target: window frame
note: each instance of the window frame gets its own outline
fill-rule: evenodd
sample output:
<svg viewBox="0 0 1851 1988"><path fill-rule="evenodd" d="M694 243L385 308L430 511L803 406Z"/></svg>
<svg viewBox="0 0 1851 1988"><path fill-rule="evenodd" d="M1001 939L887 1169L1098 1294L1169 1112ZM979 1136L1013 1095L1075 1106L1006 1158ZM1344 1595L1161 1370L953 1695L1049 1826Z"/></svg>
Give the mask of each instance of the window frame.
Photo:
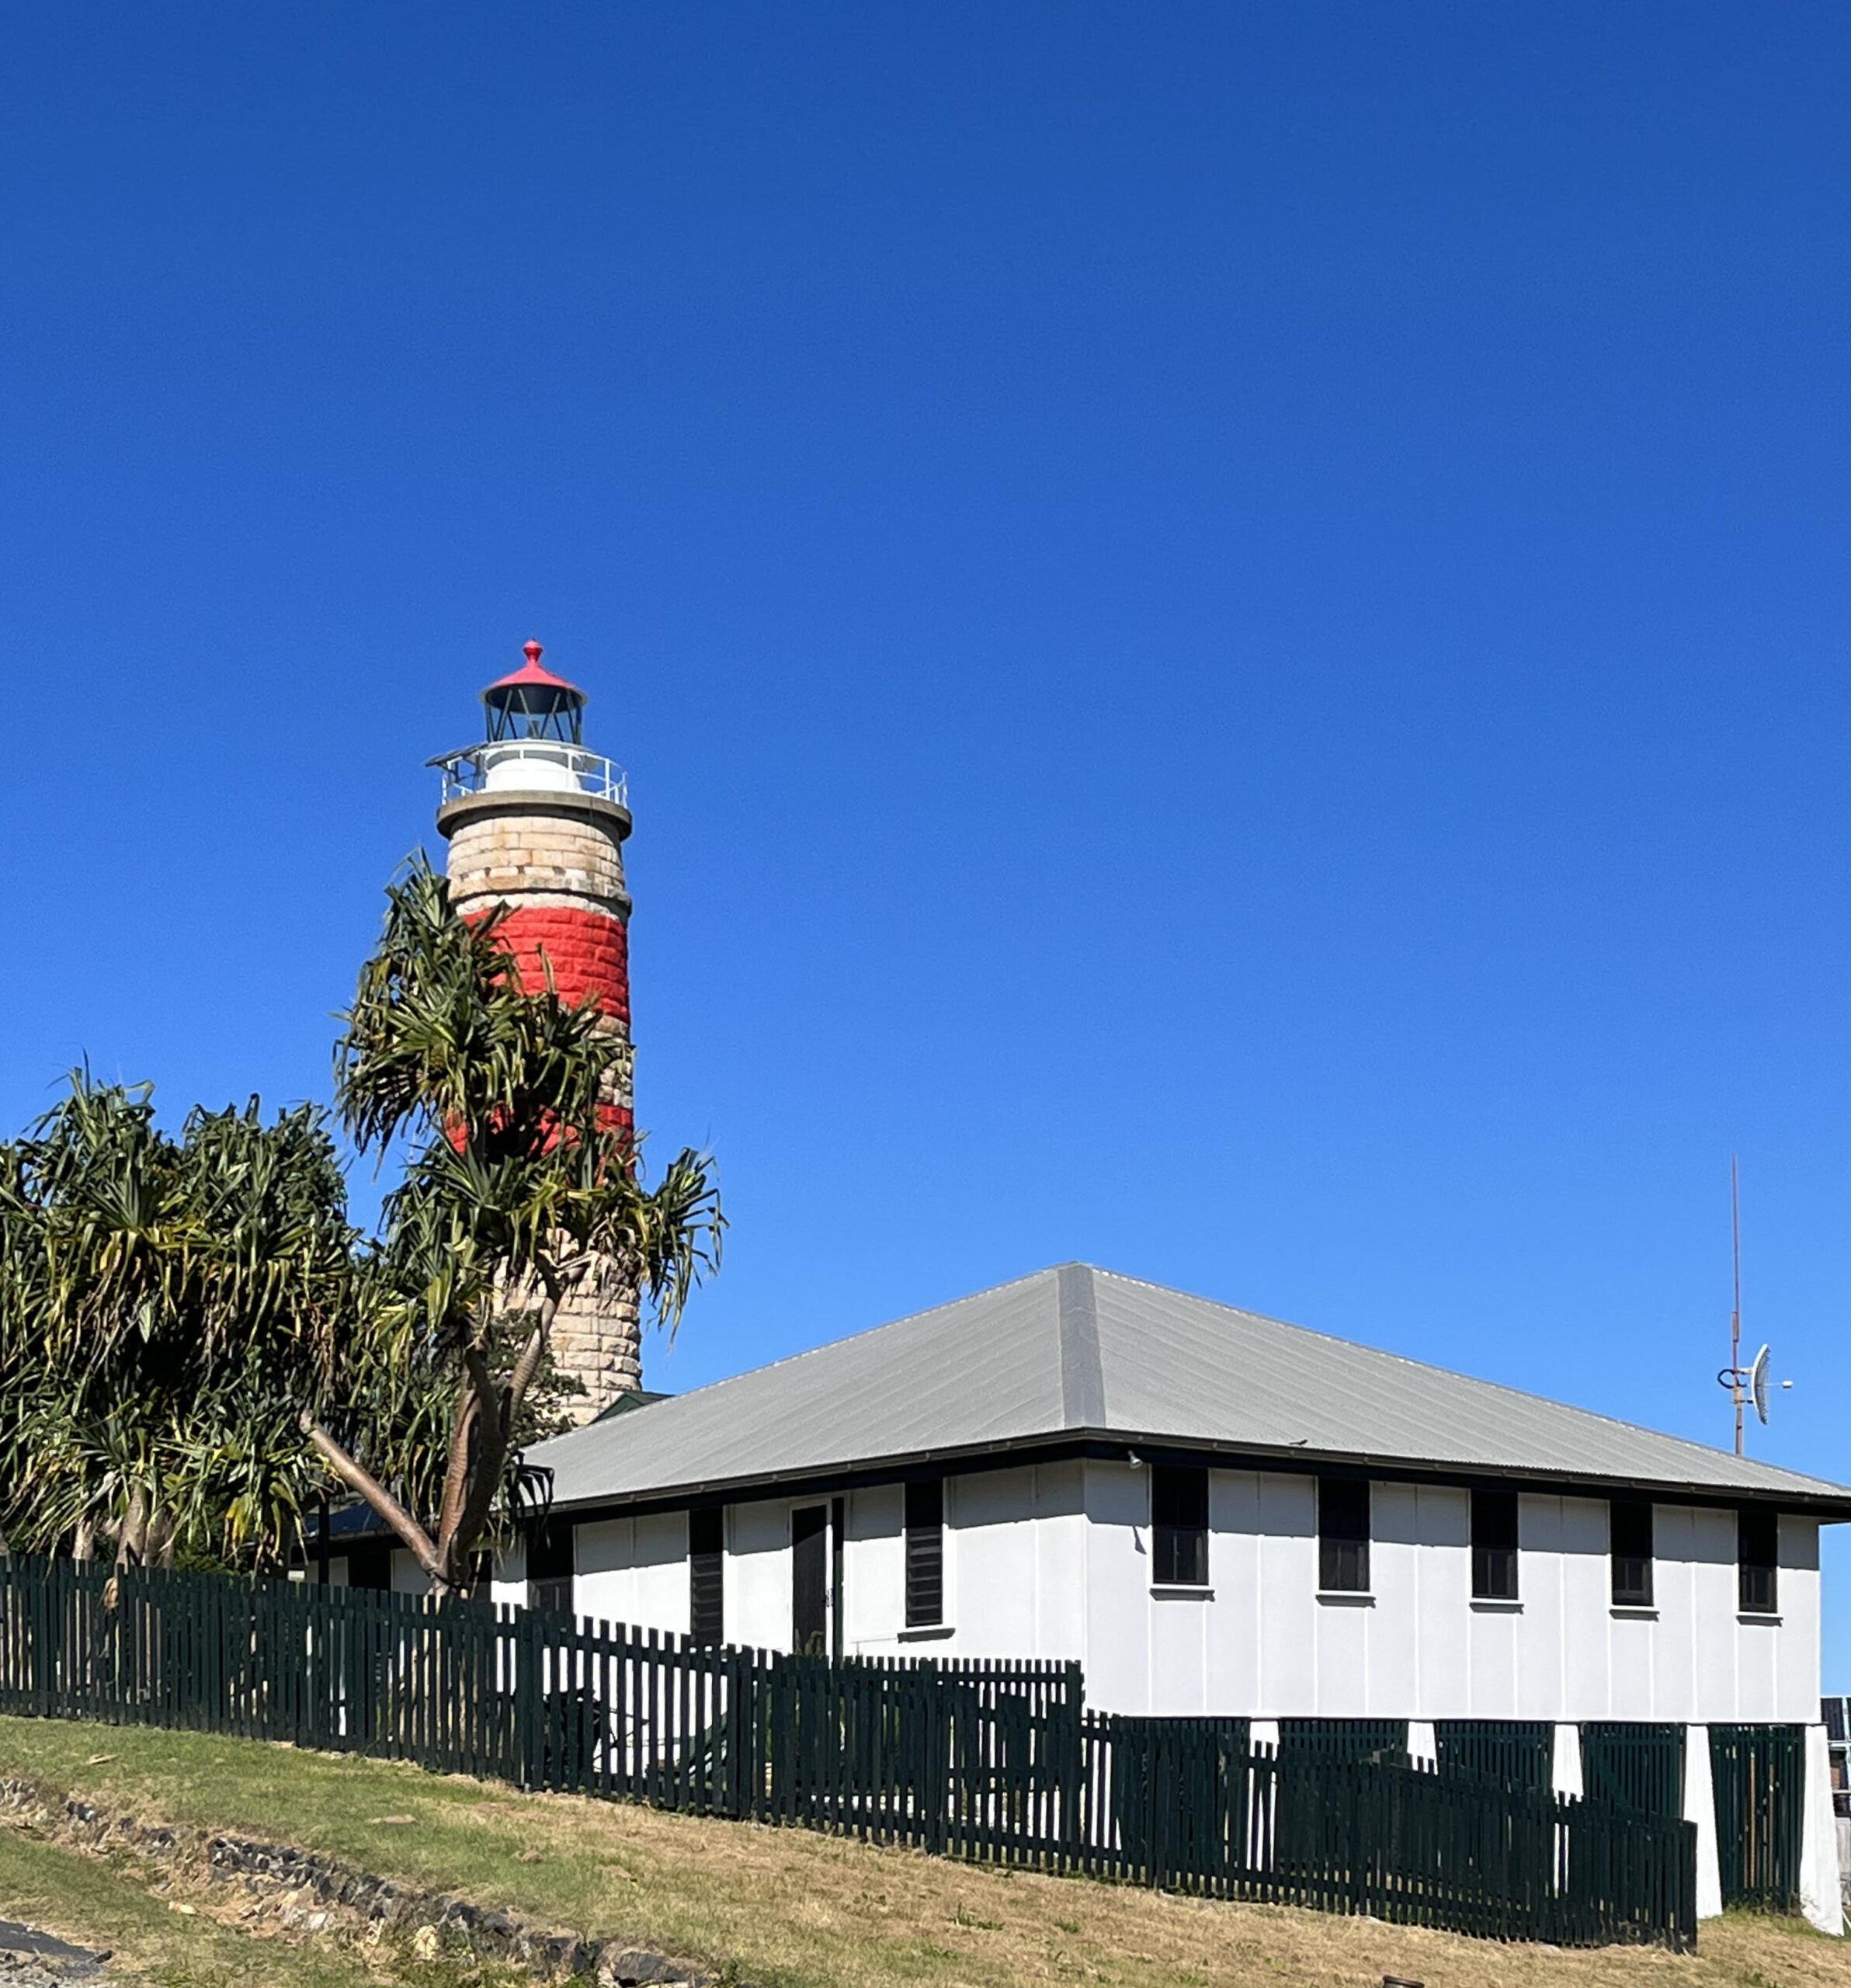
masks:
<svg viewBox="0 0 1851 1988"><path fill-rule="evenodd" d="M1616 1607L1650 1608L1655 1606L1655 1520L1653 1505L1648 1499L1610 1499L1610 1569L1611 1604Z"/></svg>
<svg viewBox="0 0 1851 1988"><path fill-rule="evenodd" d="M1738 1606L1741 1614L1772 1616L1779 1613L1779 1512L1766 1507L1749 1507L1737 1510ZM1761 1539L1751 1541L1751 1532L1763 1534ZM1751 1545L1757 1555L1750 1559ZM1767 1557L1759 1557L1764 1546Z"/></svg>
<svg viewBox="0 0 1851 1988"><path fill-rule="evenodd" d="M1209 1538L1209 1472L1205 1466L1152 1465L1149 1474L1152 1585L1165 1587L1205 1588L1210 1584Z"/></svg>
<svg viewBox="0 0 1851 1988"><path fill-rule="evenodd" d="M689 1632L690 1639L705 1645L717 1645L724 1641L725 1562L725 1514L724 1507L713 1506L693 1508L689 1511Z"/></svg>
<svg viewBox="0 0 1851 1988"><path fill-rule="evenodd" d="M908 1629L941 1627L946 1621L944 1586L945 1480L942 1478L908 1479L904 1486L905 1589L905 1626Z"/></svg>
<svg viewBox="0 0 1851 1988"><path fill-rule="evenodd" d="M1367 1594L1370 1593L1370 1544L1373 1516L1372 1488L1367 1478L1321 1476L1317 1480L1318 1573L1319 1594Z"/></svg>
<svg viewBox="0 0 1851 1988"><path fill-rule="evenodd" d="M1514 1601L1520 1598L1520 1514L1518 1493L1512 1489L1485 1488L1471 1492L1471 1591L1474 1600Z"/></svg>

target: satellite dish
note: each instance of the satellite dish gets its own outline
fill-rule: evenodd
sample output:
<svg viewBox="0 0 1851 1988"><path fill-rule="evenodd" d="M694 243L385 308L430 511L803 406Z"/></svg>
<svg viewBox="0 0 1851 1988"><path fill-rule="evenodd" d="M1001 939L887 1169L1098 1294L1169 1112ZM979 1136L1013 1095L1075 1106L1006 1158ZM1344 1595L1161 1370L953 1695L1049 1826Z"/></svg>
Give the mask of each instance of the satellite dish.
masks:
<svg viewBox="0 0 1851 1988"><path fill-rule="evenodd" d="M1768 1371L1770 1349L1764 1343L1755 1357L1750 1374L1750 1392L1758 1417L1764 1426L1768 1423Z"/></svg>

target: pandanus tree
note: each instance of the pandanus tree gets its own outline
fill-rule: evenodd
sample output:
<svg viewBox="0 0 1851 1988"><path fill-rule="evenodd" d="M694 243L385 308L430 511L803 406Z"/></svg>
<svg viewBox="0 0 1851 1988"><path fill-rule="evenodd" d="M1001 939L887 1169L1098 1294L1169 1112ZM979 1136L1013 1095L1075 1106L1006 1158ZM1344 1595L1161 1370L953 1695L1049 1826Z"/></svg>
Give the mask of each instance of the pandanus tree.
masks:
<svg viewBox="0 0 1851 1988"><path fill-rule="evenodd" d="M609 1051L593 1006L568 1004L551 987L528 994L501 933L504 913L460 917L443 879L415 858L391 887L381 943L363 968L335 1057L339 1106L349 1135L360 1152L402 1156L403 1176L386 1199L381 1242L360 1277L361 1298L339 1360L341 1385L318 1390L301 1417L309 1441L335 1477L370 1505L407 1545L438 1593L467 1590L474 1548L512 1493L522 1441L532 1433L549 1372L552 1326L567 1296L600 1267L630 1281L652 1320L672 1331L701 1276L717 1263L724 1224L709 1163L690 1149L677 1154L653 1188L644 1184L637 1144L605 1101Z"/></svg>
<svg viewBox="0 0 1851 1988"><path fill-rule="evenodd" d="M123 1563L170 1564L179 1551L274 1566L286 1557L322 1472L295 1427L300 1402L326 1392L355 1295L357 1235L346 1220L344 1179L321 1113L306 1106L265 1119L255 1100L243 1110L193 1111L176 1139L158 1128L150 1088L102 1084L77 1071L65 1097L20 1139L0 1149L0 1483L8 1540L30 1549L110 1550Z"/></svg>

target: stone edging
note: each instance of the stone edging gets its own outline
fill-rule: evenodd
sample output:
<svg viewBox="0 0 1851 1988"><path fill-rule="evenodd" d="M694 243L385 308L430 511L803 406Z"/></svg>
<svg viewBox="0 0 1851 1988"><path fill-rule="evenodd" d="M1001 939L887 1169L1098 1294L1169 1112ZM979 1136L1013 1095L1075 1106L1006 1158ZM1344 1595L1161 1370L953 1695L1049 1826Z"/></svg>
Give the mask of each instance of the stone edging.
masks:
<svg viewBox="0 0 1851 1988"><path fill-rule="evenodd" d="M537 1981L595 1980L601 1988L724 1988L693 1961L620 1941L591 1944L575 1934L543 1932L505 1910L481 1907L457 1895L422 1891L364 1873L328 1857L196 1828L141 1823L75 1797L63 1797L28 1778L0 1778L0 1807L84 1849L125 1849L214 1883L233 1884L273 1908L279 1924L311 1934L343 1930L373 1934L389 1927L467 1947L473 1954L526 1963Z"/></svg>

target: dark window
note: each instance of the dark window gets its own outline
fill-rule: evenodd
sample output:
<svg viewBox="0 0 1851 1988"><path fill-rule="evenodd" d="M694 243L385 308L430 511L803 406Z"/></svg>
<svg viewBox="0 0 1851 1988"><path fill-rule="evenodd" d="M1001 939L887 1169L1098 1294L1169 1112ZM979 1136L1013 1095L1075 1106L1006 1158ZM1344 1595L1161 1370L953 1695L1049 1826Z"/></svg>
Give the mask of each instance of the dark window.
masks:
<svg viewBox="0 0 1851 1988"><path fill-rule="evenodd" d="M1777 1611L1778 1514L1761 1507L1740 1511L1738 1519L1738 1604L1741 1612L1771 1614Z"/></svg>
<svg viewBox="0 0 1851 1988"><path fill-rule="evenodd" d="M1651 1505L1645 1502L1613 1500L1610 1506L1611 1595L1614 1606L1651 1606L1653 1595L1653 1527Z"/></svg>
<svg viewBox="0 0 1851 1988"><path fill-rule="evenodd" d="M1159 1585L1205 1586L1207 1582L1207 1472L1203 1468L1153 1467L1151 1475L1154 1582Z"/></svg>
<svg viewBox="0 0 1851 1988"><path fill-rule="evenodd" d="M351 1547L347 1553L348 1583L352 1588L387 1592L391 1588L391 1545L384 1541L367 1541Z"/></svg>
<svg viewBox="0 0 1851 1988"><path fill-rule="evenodd" d="M828 1653L828 1507L821 1505L794 1509L791 1515L793 1555L793 1649L801 1655L822 1656Z"/></svg>
<svg viewBox="0 0 1851 1988"><path fill-rule="evenodd" d="M943 1621L943 1505L942 1479L910 1482L905 1486L905 1621L908 1628L938 1625Z"/></svg>
<svg viewBox="0 0 1851 1988"><path fill-rule="evenodd" d="M692 1510L689 1517L690 1585L690 1635L696 1642L716 1644L724 1639L724 1513L718 1507Z"/></svg>
<svg viewBox="0 0 1851 1988"><path fill-rule="evenodd" d="M1475 1490L1471 1493L1472 1593L1475 1598L1515 1600L1519 1595L1518 1574L1519 1522L1517 1493L1502 1490Z"/></svg>
<svg viewBox="0 0 1851 1988"><path fill-rule="evenodd" d="M526 1550L527 1600L530 1608L569 1618L572 1614L574 1563L573 1533L571 1525L546 1524L538 1527L528 1535Z"/></svg>
<svg viewBox="0 0 1851 1988"><path fill-rule="evenodd" d="M1321 1590L1333 1592L1368 1592L1369 1585L1370 1488L1367 1480L1324 1479L1318 1485L1319 1585Z"/></svg>

